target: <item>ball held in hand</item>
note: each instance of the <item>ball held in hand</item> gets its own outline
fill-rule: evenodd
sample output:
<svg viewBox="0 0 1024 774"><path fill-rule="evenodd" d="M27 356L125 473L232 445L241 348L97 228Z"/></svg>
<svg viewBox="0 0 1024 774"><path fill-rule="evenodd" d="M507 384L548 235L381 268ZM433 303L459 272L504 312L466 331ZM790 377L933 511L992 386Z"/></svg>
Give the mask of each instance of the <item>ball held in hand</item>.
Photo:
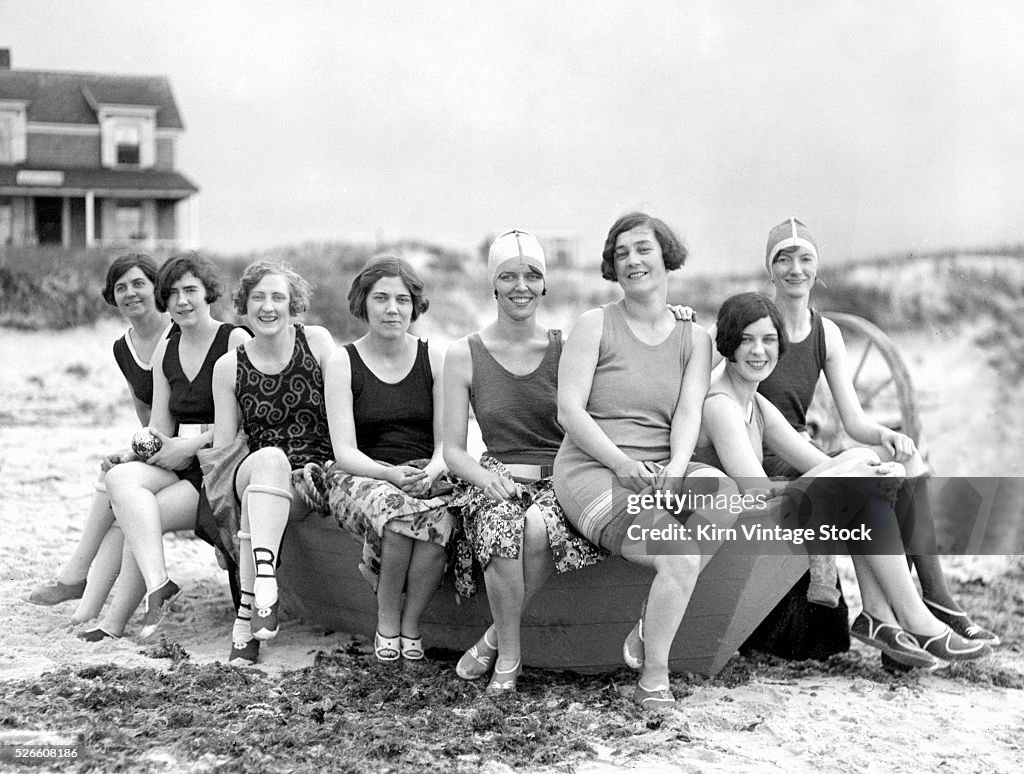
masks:
<svg viewBox="0 0 1024 774"><path fill-rule="evenodd" d="M161 440L151 433L148 428L142 428L133 435L131 446L134 453L143 461L147 460L158 451L162 446Z"/></svg>

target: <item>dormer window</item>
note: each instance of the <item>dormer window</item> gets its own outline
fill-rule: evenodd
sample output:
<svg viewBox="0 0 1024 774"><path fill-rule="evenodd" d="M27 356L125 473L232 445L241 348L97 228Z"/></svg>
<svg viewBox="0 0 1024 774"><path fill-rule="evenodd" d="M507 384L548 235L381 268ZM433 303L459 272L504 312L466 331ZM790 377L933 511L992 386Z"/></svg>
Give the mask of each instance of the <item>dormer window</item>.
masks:
<svg viewBox="0 0 1024 774"><path fill-rule="evenodd" d="M111 168L125 168L146 169L153 168L155 161L155 108L128 106L102 106L99 111L102 140L102 165Z"/></svg>
<svg viewBox="0 0 1024 774"><path fill-rule="evenodd" d="M116 160L118 165L139 166L141 157L140 148L141 142L139 125L135 123L127 123L119 122L115 129Z"/></svg>

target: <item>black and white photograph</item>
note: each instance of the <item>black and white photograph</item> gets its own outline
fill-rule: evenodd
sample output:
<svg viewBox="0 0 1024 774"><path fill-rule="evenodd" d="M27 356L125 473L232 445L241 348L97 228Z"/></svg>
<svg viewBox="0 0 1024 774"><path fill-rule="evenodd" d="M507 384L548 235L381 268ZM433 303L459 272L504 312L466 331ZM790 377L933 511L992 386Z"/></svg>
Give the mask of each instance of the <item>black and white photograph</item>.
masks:
<svg viewBox="0 0 1024 774"><path fill-rule="evenodd" d="M1013 2L652 0L473 2L0 0L0 771L646 773L651 772L1018 772L1024 752L1024 145L1024 6Z"/></svg>

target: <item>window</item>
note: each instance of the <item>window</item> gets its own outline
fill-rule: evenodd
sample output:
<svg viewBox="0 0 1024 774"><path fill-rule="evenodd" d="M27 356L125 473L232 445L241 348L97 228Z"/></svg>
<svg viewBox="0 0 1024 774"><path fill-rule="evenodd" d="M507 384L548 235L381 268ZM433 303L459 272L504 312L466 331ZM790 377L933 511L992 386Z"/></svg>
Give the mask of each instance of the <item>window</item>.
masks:
<svg viewBox="0 0 1024 774"><path fill-rule="evenodd" d="M142 225L142 209L140 201L121 200L117 202L115 213L115 231L116 239L123 241L141 240L146 238Z"/></svg>
<svg viewBox="0 0 1024 774"><path fill-rule="evenodd" d="M115 133L116 159L117 164L138 166L141 160L140 147L141 146L139 125L135 123L130 124L120 123L116 126Z"/></svg>
<svg viewBox="0 0 1024 774"><path fill-rule="evenodd" d="M0 102L0 164L16 164L26 161L26 112L24 103L9 100Z"/></svg>

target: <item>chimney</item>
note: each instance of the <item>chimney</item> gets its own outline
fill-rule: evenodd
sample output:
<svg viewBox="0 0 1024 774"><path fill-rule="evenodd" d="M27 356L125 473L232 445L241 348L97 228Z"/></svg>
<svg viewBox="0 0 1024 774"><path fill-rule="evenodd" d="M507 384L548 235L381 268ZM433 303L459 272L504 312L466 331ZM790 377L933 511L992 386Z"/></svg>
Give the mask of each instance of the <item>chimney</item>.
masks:
<svg viewBox="0 0 1024 774"><path fill-rule="evenodd" d="M7 70L11 69L11 62L10 49L6 48L0 48L0 70Z"/></svg>

